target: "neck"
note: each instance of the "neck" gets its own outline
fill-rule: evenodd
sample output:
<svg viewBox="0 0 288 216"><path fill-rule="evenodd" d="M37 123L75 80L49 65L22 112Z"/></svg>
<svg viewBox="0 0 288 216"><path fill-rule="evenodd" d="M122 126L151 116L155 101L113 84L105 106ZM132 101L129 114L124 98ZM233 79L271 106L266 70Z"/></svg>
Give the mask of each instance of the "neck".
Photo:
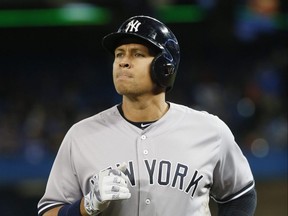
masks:
<svg viewBox="0 0 288 216"><path fill-rule="evenodd" d="M160 94L151 98L147 98L137 99L133 98L133 100L130 98L123 96L122 107L123 113L126 119L130 121L137 122L142 122L155 121L159 119L168 111L169 107L165 100L165 94Z"/></svg>

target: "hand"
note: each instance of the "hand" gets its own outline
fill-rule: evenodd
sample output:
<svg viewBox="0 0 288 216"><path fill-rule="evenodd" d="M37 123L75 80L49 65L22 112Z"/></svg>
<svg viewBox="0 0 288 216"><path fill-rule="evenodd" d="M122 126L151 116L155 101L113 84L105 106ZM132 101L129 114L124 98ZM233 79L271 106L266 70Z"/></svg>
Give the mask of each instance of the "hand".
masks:
<svg viewBox="0 0 288 216"><path fill-rule="evenodd" d="M88 214L93 216L98 214L107 208L110 202L114 200L122 200L131 198L131 194L129 191L127 184L127 178L124 173L127 167L126 163L122 163L118 168L114 169L108 169L100 172L99 175L94 175L90 180L90 191L84 198L84 205L85 209Z"/></svg>

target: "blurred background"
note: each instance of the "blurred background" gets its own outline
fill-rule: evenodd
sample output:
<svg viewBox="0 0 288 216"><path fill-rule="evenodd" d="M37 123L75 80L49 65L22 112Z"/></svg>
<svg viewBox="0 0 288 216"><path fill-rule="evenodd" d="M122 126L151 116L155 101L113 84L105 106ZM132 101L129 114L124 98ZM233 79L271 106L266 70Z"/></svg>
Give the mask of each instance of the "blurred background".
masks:
<svg viewBox="0 0 288 216"><path fill-rule="evenodd" d="M137 0L93 0L0 0L0 210L2 216L12 216L21 215L30 216L37 215L37 202L43 194L48 175L59 146L67 130L76 122L120 102L120 98L115 92L111 76L112 59L101 46L101 40L104 35L116 30L122 21L133 15L143 14L153 16L161 20L169 26L179 40L181 51L181 63L174 88L167 96L167 100L186 105L199 110L205 110L222 118L232 130L239 145L249 161L256 180L256 187L258 194L257 216L287 216L287 89L288 55L288 25L287 0ZM210 203L214 216L216 210L215 203Z"/></svg>

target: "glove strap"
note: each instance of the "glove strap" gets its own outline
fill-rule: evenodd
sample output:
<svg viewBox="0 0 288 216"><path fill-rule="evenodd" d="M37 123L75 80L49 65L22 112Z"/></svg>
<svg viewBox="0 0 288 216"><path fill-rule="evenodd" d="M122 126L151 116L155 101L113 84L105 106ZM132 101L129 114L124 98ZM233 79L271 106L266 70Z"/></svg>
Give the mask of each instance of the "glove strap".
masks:
<svg viewBox="0 0 288 216"><path fill-rule="evenodd" d="M95 207L93 205L93 193L91 192L87 194L84 198L84 207L88 215L93 216L95 216L99 214L100 212L99 210L95 209Z"/></svg>

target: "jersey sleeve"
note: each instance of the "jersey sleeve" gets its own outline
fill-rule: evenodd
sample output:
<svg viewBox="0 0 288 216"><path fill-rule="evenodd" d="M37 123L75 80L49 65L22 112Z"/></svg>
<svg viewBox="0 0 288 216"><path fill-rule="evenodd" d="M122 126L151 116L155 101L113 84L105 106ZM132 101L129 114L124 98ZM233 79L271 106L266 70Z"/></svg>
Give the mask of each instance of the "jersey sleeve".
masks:
<svg viewBox="0 0 288 216"><path fill-rule="evenodd" d="M239 197L251 190L254 186L254 181L252 173L248 162L246 158L243 154L241 150L236 142L232 133L226 124L220 120L219 121L220 137L219 156L217 164L214 170L213 176L213 185L211 189L211 195L214 200L219 203L224 203L230 201Z"/></svg>
<svg viewBox="0 0 288 216"><path fill-rule="evenodd" d="M71 129L66 135L60 147L53 164L48 180L45 192L43 196L40 200L38 204L38 216L43 215L47 211L57 206L73 202L80 199L83 195L81 194L81 190L78 183L77 177L73 163L72 156L72 150L71 146L73 142L71 134Z"/></svg>

